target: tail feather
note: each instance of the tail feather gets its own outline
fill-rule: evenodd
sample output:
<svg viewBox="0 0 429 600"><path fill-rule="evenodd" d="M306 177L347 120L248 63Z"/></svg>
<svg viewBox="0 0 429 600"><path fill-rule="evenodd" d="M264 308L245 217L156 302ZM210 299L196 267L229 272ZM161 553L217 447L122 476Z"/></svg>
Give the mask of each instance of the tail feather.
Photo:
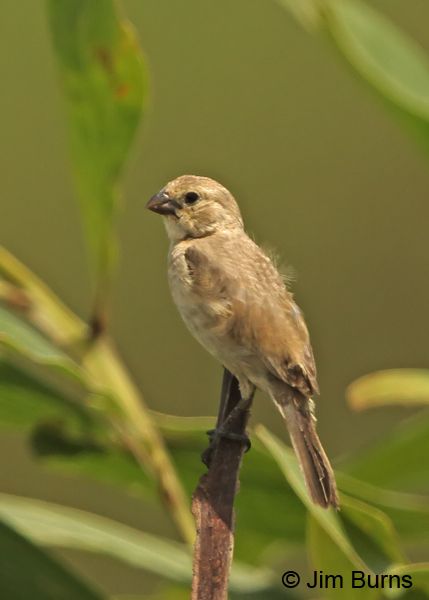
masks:
<svg viewBox="0 0 429 600"><path fill-rule="evenodd" d="M326 508L330 507L339 508L338 494L333 471L328 459L316 432L314 418L310 409L310 400L298 392L301 397L298 401L294 398L283 404L276 403L285 419L294 450L309 493L314 503Z"/></svg>

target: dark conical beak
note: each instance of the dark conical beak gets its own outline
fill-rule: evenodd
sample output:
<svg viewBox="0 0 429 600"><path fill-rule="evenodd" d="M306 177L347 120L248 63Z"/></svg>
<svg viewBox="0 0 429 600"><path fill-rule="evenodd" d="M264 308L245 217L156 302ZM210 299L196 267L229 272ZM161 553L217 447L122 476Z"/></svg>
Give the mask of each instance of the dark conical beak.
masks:
<svg viewBox="0 0 429 600"><path fill-rule="evenodd" d="M169 197L164 191L160 191L150 199L145 208L162 215L172 215L176 216L175 208L180 208L180 205L174 200Z"/></svg>

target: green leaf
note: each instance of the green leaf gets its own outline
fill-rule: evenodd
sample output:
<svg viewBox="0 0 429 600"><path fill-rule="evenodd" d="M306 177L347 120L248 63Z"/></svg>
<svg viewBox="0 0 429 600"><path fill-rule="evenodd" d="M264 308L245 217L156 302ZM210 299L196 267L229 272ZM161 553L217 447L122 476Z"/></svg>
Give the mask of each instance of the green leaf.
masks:
<svg viewBox="0 0 429 600"><path fill-rule="evenodd" d="M70 357L40 334L36 329L26 322L10 312L0 305L0 345L10 349L28 359L39 364L50 367L67 375L79 383L85 386L85 377L81 368Z"/></svg>
<svg viewBox="0 0 429 600"><path fill-rule="evenodd" d="M341 505L340 518L353 546L369 568L375 573L382 573L393 566L403 564L405 560L399 548L399 540L391 520L385 513L378 509L357 499L341 494Z"/></svg>
<svg viewBox="0 0 429 600"><path fill-rule="evenodd" d="M358 600L373 600L379 596L379 590L375 589L371 589L367 587L352 589L352 572L357 571L366 572L361 569L357 569L355 563L349 559L316 517L309 513L308 533L310 548L310 553L315 571L322 572L324 578L328 573L339 577L335 579L330 578L329 580L323 579L323 597L329 600L342 600L349 597ZM319 591L319 585L315 590Z"/></svg>
<svg viewBox="0 0 429 600"><path fill-rule="evenodd" d="M105 337L94 341L90 344L86 343L87 335L87 327L57 298L54 293L21 263L4 249L0 247L0 272L5 281L15 287L18 292L25 295L27 307L26 317L40 329L53 344L67 347L69 353L78 354L82 361L82 369L88 376L87 385L93 401L91 405L100 420L103 420L110 435L119 427L121 431L121 461L124 454L123 446L130 450L134 457L133 467L138 463L150 476L172 514L185 539L193 543L195 530L194 521L189 509L189 500L185 496L170 459L165 450L163 441L141 396L117 354L111 341ZM92 472L105 473L105 469L92 468ZM122 469L115 469L116 475ZM91 460L96 457L92 453Z"/></svg>
<svg viewBox="0 0 429 600"><path fill-rule="evenodd" d="M153 594L147 595L126 595L116 596L110 600L189 600L191 591L190 586L175 585L164 587ZM228 591L228 600L284 600L288 598L296 599L296 596L286 592L277 586L263 591L249 592L234 592Z"/></svg>
<svg viewBox="0 0 429 600"><path fill-rule="evenodd" d="M15 257L0 245L0 263L1 289L6 287L6 294L1 296L9 306L14 307L14 297L21 297L21 307L23 303L27 305L25 315L37 328L45 333L56 345L69 346L85 338L87 334L87 325L81 320L68 308L60 300L41 280Z"/></svg>
<svg viewBox="0 0 429 600"><path fill-rule="evenodd" d="M320 21L320 14L319 3L315 0L300 0L299 2L296 0L277 0L278 4L289 11L300 24L307 30L314 30L318 25Z"/></svg>
<svg viewBox="0 0 429 600"><path fill-rule="evenodd" d="M109 519L74 509L37 500L0 494L0 517L31 539L34 543L58 547L63 547L106 554L112 556L136 567L142 568L178 581L189 581L192 570L192 561L186 546L172 542L138 531Z"/></svg>
<svg viewBox="0 0 429 600"><path fill-rule="evenodd" d="M48 4L54 48L59 62L61 79L66 99L69 127L69 140L75 180L84 215L87 233L91 249L94 254L98 275L102 279L110 274L114 250L112 223L118 201L117 183L147 98L148 79L142 56L134 32L129 23L119 19L115 2L111 0L49 0Z"/></svg>
<svg viewBox="0 0 429 600"><path fill-rule="evenodd" d="M112 520L82 511L37 500L0 494L0 517L38 544L59 547L73 548L79 550L106 554L136 567L148 570L163 577L180 582L190 582L192 575L192 558L187 546L136 530ZM231 576L231 590L251 593L271 588L272 584L272 572L266 569L256 569L244 564L234 564Z"/></svg>
<svg viewBox="0 0 429 600"><path fill-rule="evenodd" d="M240 491L237 495L235 504L238 512L235 558L253 564L260 564L261 556L266 554L267 549L276 547L276 555L283 549L285 554L292 548L304 544L305 524L305 509L278 469L274 461L262 450L258 440L254 440L251 451L246 455L240 474ZM138 466L131 457L110 448L101 453L95 453L88 450L72 456L53 454L44 457L44 463L65 473L90 476L121 487L134 496L138 494L147 499L156 500L156 491L150 479L143 477ZM185 418L155 413L155 418L165 436L169 451L189 498L194 490L202 473L201 453L207 444L207 437L203 432L213 426L214 419L200 418Z"/></svg>
<svg viewBox="0 0 429 600"><path fill-rule="evenodd" d="M282 547L285 555L305 543L305 526L306 512L304 507L288 483L281 474L276 464L261 445L259 440L252 437L252 447L250 452L246 454L240 472L240 491L235 498L235 504L238 515L236 529L235 554L242 559L259 565L263 553L267 554L270 548L275 548L278 556Z"/></svg>
<svg viewBox="0 0 429 600"><path fill-rule="evenodd" d="M337 472L337 481L338 485L341 490L382 508L383 512L391 519L395 529L404 541L417 541L429 539L429 497L383 489L354 478L346 474Z"/></svg>
<svg viewBox="0 0 429 600"><path fill-rule="evenodd" d="M404 575L411 576L412 580L412 588L419 588L429 592L429 563L418 563L416 564L406 565L394 568L389 571L389 574L397 575L402 578Z"/></svg>
<svg viewBox="0 0 429 600"><path fill-rule="evenodd" d="M346 397L351 407L357 410L367 409L368 408L395 404L412 405L425 405L429 404L429 370L419 369L393 369L371 373L359 378L349 385L346 391Z"/></svg>
<svg viewBox="0 0 429 600"><path fill-rule="evenodd" d="M140 465L146 468L157 486L164 503L171 512L185 539L192 545L195 537L195 521L190 512L189 498L185 496L181 482L178 478L165 447L164 442L158 430L154 424L150 412L144 404L134 384L130 379L114 350L108 340L101 339L93 343L85 358L85 364L88 369L101 384L103 396L111 400L116 412L112 416L112 426L116 425L118 417L121 424L121 435L123 442L132 453Z"/></svg>
<svg viewBox="0 0 429 600"><path fill-rule="evenodd" d="M138 497L158 503L157 487L131 455L124 450L113 446L109 447L97 446L97 441L85 443L85 439L79 439L73 444L73 439L65 436L61 438L61 431L58 431L58 439L54 437L45 439L36 450L42 458L45 466L69 476L78 477L87 477L110 484L121 489L134 498ZM43 431L39 432L45 436L50 432ZM42 448L46 448L44 454Z"/></svg>
<svg viewBox="0 0 429 600"><path fill-rule="evenodd" d="M69 475L90 477L122 488L133 496L138 495L156 500L156 490L154 484L129 452L125 450L120 442L116 443L112 438L110 425L98 419L82 405L51 389L7 362L0 360L0 427L30 434L30 439L34 452L43 460L43 464Z"/></svg>
<svg viewBox="0 0 429 600"><path fill-rule="evenodd" d="M0 521L0 597L9 600L59 600L102 600L103 595L90 589L87 585L66 569L59 563L9 527Z"/></svg>
<svg viewBox="0 0 429 600"><path fill-rule="evenodd" d="M305 509L278 469L276 464L250 430L252 445L251 451L245 455L240 472L240 489L235 499L235 506L238 514L234 555L241 560L260 565L261 557L271 547L275 545L277 556L282 548L286 554L291 548L304 544L305 522ZM194 491L202 472L201 453L208 443L208 439L204 432L214 426L215 419L176 417L154 413L155 418L166 439L167 444L189 496Z"/></svg>
<svg viewBox="0 0 429 600"><path fill-rule="evenodd" d="M367 568L351 544L335 511L331 508L327 510L313 503L308 493L298 464L293 451L286 446L265 428L258 424L256 432L257 435L275 459L284 475L298 496L309 511L338 547L350 563L359 568Z"/></svg>
<svg viewBox="0 0 429 600"><path fill-rule="evenodd" d="M111 600L189 600L191 591L190 586L176 585L167 585L153 593L148 595L122 595L111 598Z"/></svg>
<svg viewBox="0 0 429 600"><path fill-rule="evenodd" d="M108 444L104 436L99 436L100 425L92 423L91 415L81 414L79 408L7 363L0 363L0 424L22 431L32 431L33 446L37 441L36 450L43 459L43 464L74 476L89 476L123 488L128 493L157 501L156 490L151 479L144 474L132 456L113 444ZM238 550L236 555L240 560L256 562L264 550L271 544L285 538L291 543L302 543L305 519L302 506L284 480L273 461L264 453L259 450L256 443L246 458L241 490L237 497L237 505L240 515L237 527ZM185 419L158 414L157 418L169 434L170 450L189 488L189 496L201 474L200 454L208 440L198 429L206 429L212 425L207 419ZM246 589L248 573L238 568L235 572L235 589ZM38 513L35 520L42 524L42 516ZM189 426L191 433L185 432Z"/></svg>
<svg viewBox="0 0 429 600"><path fill-rule="evenodd" d="M59 417L63 417L67 421L74 424L73 429L79 421L85 430L90 427L90 416L82 405L72 401L26 374L6 360L0 358L0 427L31 433L37 424L51 422L58 422Z"/></svg>
<svg viewBox="0 0 429 600"><path fill-rule="evenodd" d="M361 571L366 574L382 573L388 568L404 562L393 525L388 516L378 509L341 493L340 500L341 509L337 515L332 509L326 510L313 504L308 494L297 462L292 450L288 448L263 427L258 425L257 434L276 460L289 482L310 512L310 539L312 555L316 569L324 572L342 575L345 589L349 589L351 585L350 577L353 570ZM325 589L326 597L333 600L345 596L340 587ZM363 598L373 598L378 595L378 591L356 588L356 596Z"/></svg>
<svg viewBox="0 0 429 600"><path fill-rule="evenodd" d="M141 596L127 595L116 596L110 600L189 600L191 590L190 586L179 586L176 585L164 587L153 594ZM288 598L296 600L296 596L285 591L279 587L275 586L267 590L252 592L235 592L229 589L228 594L228 600L285 600Z"/></svg>
<svg viewBox="0 0 429 600"><path fill-rule="evenodd" d="M415 588L407 589L400 592L400 596L401 600L429 600L429 595L425 591L420 588ZM394 592L390 592L390 597L394 597L395 589ZM386 591L384 596L387 597ZM397 596L399 594L397 591L396 594Z"/></svg>
<svg viewBox="0 0 429 600"><path fill-rule="evenodd" d="M352 0L327 0L324 13L328 30L342 53L356 70L395 110L397 114L424 143L429 150L429 59L420 46L379 12L360 1Z"/></svg>
<svg viewBox="0 0 429 600"><path fill-rule="evenodd" d="M357 457L348 462L343 468L346 473L358 479L376 486L396 490L404 489L405 486L418 485L420 489L429 489L429 463L428 459L429 419L427 414L419 414L403 423L390 435Z"/></svg>

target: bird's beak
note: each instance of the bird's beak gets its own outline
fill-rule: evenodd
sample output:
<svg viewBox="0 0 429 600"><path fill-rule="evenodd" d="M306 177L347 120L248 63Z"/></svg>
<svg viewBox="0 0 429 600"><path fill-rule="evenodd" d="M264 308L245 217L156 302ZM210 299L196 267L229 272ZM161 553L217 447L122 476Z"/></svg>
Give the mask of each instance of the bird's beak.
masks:
<svg viewBox="0 0 429 600"><path fill-rule="evenodd" d="M178 203L167 195L165 191L160 191L150 199L145 208L162 215L172 215L176 216L175 208L180 208L180 205Z"/></svg>

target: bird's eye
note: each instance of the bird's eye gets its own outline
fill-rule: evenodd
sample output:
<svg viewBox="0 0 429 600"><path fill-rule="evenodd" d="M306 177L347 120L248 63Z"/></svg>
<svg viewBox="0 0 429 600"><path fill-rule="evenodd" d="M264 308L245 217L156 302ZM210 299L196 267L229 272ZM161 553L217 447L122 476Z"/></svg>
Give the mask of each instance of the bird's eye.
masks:
<svg viewBox="0 0 429 600"><path fill-rule="evenodd" d="M199 199L199 195L195 192L188 192L185 196L185 203L189 205L193 204Z"/></svg>

